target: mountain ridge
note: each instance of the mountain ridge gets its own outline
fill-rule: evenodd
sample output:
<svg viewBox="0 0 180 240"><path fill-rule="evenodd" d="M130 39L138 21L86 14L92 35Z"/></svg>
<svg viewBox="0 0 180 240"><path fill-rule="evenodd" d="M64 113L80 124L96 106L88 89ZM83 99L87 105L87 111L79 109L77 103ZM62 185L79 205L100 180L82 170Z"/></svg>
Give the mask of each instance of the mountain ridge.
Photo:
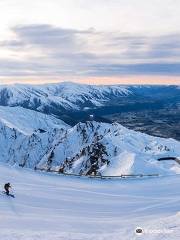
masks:
<svg viewBox="0 0 180 240"><path fill-rule="evenodd" d="M72 127L53 117L31 110L24 109L19 107L0 107L0 112L4 112L0 119L0 161L14 165L29 168L40 168L47 171L51 170L55 170L66 173L83 174L91 175L92 174L108 174L112 175L121 174L132 174L141 173L148 174L152 173L167 174L180 173L180 167L175 162L167 163L158 162L157 158L171 155L180 156L180 144L177 140L158 138L130 130L117 123L110 124L93 121L89 121L84 123L79 123ZM11 125L6 123L11 120ZM13 122L14 118L18 120ZM31 123L29 117L29 116L31 116ZM13 120L11 118L13 113Z"/></svg>

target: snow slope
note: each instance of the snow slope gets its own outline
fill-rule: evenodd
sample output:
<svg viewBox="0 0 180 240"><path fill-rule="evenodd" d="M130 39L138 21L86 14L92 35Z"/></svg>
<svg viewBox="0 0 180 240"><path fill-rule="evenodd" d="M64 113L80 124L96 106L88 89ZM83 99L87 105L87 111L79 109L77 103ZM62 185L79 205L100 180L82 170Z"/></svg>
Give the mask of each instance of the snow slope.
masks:
<svg viewBox="0 0 180 240"><path fill-rule="evenodd" d="M30 110L18 107L0 107L0 162L7 162L10 164L15 164L19 165L33 168L46 153L52 146L55 139L60 137L66 130L69 126L62 121L50 116Z"/></svg>
<svg viewBox="0 0 180 240"><path fill-rule="evenodd" d="M71 177L67 177L60 175L44 174L28 170L11 167L0 164L0 182L1 188L4 182L11 182L13 186L13 191L16 196L15 200L0 193L0 239L5 240L92 240L115 240L119 239L130 240L180 240L180 190L179 185L180 175L166 177L142 179L137 180L133 179L125 180L103 180ZM135 233L135 228L140 227L144 230L144 235L138 236Z"/></svg>
<svg viewBox="0 0 180 240"><path fill-rule="evenodd" d="M38 129L42 129L45 131L47 131L51 129L56 129L54 128L60 129L61 127L65 128L69 126L62 121L52 116L40 113L20 107L6 107L0 106L0 122L7 126L7 127L14 128L25 134L31 134L38 130Z"/></svg>
<svg viewBox="0 0 180 240"><path fill-rule="evenodd" d="M80 123L73 127L70 127L60 120L54 117L19 107L0 107L0 162L3 162L24 167L33 168L37 167L46 170L54 170L59 171L60 168L64 173L87 174L93 174L95 170L97 174L110 175L133 174L158 174L165 175L169 174L180 173L180 165L174 161L164 162L159 162L156 160L160 157L172 156L180 157L180 143L172 139L165 139L154 137L141 133L135 132L125 128L121 125L116 123L110 124L100 123L93 121L92 122Z"/></svg>
<svg viewBox="0 0 180 240"><path fill-rule="evenodd" d="M93 166L96 168L97 172L106 175L137 174L143 173L144 174L151 174L153 173L166 175L167 174L180 173L180 165L177 163L172 161L166 162L158 162L157 159L166 156L173 156L180 157L180 143L172 139L166 139L154 137L141 133L130 130L117 123L109 124L92 121L93 122L80 123L72 128L68 129L66 133L58 143L50 149L48 153L44 156L38 165L39 168L57 170L63 166L64 172L82 174L91 173Z"/></svg>

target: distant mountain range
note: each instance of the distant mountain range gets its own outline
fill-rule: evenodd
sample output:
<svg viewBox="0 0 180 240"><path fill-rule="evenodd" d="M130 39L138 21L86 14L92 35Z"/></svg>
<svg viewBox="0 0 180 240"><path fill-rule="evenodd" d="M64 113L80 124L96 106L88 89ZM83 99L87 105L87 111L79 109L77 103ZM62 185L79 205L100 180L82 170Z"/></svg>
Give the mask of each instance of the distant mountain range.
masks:
<svg viewBox="0 0 180 240"><path fill-rule="evenodd" d="M37 110L43 112L58 113L64 111L81 110L88 107L94 108L92 107L102 106L107 103L114 99L115 100L118 98L125 97L132 94L128 87L118 86L99 86L87 85L72 83L62 83L58 84L36 85L19 85L21 84L12 85L0 86L0 105L5 106L20 106L31 109Z"/></svg>
<svg viewBox="0 0 180 240"><path fill-rule="evenodd" d="M125 102L139 101L143 99L148 101L153 100L162 100L162 98L166 101L167 99L178 98L180 94L180 87L176 86L147 86L145 85L139 86L105 85L107 86L97 85L88 85L68 82L64 83L55 84L39 85L23 85L19 84L13 85L0 85L0 106L19 106L30 109L49 114L50 113L57 115L64 113L75 111L85 110L107 106L121 106Z"/></svg>

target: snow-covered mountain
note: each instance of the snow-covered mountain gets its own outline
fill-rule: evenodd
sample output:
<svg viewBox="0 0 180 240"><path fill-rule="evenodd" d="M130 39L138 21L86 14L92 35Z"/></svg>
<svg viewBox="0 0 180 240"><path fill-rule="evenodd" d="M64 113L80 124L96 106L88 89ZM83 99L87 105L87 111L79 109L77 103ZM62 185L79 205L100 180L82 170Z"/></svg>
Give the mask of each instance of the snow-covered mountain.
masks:
<svg viewBox="0 0 180 240"><path fill-rule="evenodd" d="M35 132L46 132L52 129L60 129L61 127L65 128L69 126L62 121L50 115L47 115L20 107L6 107L0 106L0 122L6 126L10 128L13 128L18 131L21 132L26 135L30 135L34 133Z"/></svg>
<svg viewBox="0 0 180 240"><path fill-rule="evenodd" d="M61 135L68 127L65 123L60 120L50 116L30 110L19 107L2 107L1 105L0 110L0 162L7 162L10 164L15 164L19 165L33 168L50 148L56 138L60 137Z"/></svg>
<svg viewBox="0 0 180 240"><path fill-rule="evenodd" d="M174 161L157 162L158 158L167 156L180 157L180 141L155 137L128 129L117 123L110 124L94 121L81 122L72 127L57 118L56 113L57 109L76 109L88 107L88 100L93 107L105 104L116 95L120 98L133 96L134 92L128 88L119 88L119 92L108 90L108 94L97 89L97 98L93 96L96 88L86 96L87 85L83 91L76 89L74 96L71 85L65 84L66 88L56 95L55 85L33 87L29 86L17 86L5 88L1 87L0 97L1 101L0 112L0 184L1 190L5 182L10 182L12 186L11 192L16 195L14 199L0 191L0 215L3 219L0 225L0 239L17 240L41 239L45 240L54 239L67 239L71 240L78 239L117 239L121 238L126 240L139 238L135 232L138 227L143 229L142 239L159 240L179 239L180 223L179 202L180 204L179 183L180 164ZM62 173L116 175L127 174L160 174L167 177L118 180L112 178L107 181L85 178L81 178L31 171L27 168L33 169L38 168L45 170L54 170ZM145 96L144 88L138 87L137 92ZM145 91L154 91L147 87ZM41 112L52 113L47 115ZM102 96L98 97L101 91ZM76 99L80 99L80 103Z"/></svg>
<svg viewBox="0 0 180 240"><path fill-rule="evenodd" d="M119 124L115 123L111 124L93 122L79 123L72 128L60 120L54 117L19 107L0 107L0 162L5 162L10 164L33 168L37 167L46 170L56 170L68 173L87 174L100 173L108 175L113 175L137 173L158 173L163 174L176 173L180 173L180 166L175 162L163 163L157 161L157 158L163 156L180 156L180 143L172 139L165 139L153 137L145 134L132 131L125 128Z"/></svg>
<svg viewBox="0 0 180 240"><path fill-rule="evenodd" d="M125 96L132 94L128 87L118 86L98 86L82 84L72 83L67 82L65 83L54 84L38 85L23 85L19 84L11 85L0 85L0 105L7 106L20 106L36 110L43 112L52 112L56 112L64 110L78 110L85 107L89 107L100 106L114 98Z"/></svg>
<svg viewBox="0 0 180 240"><path fill-rule="evenodd" d="M180 143L172 139L165 139L154 137L127 129L121 125L117 123L110 124L94 122L88 122L84 123L80 123L72 128L68 129L66 133L52 149L50 149L49 153L44 156L38 165L40 167L46 169L58 170L59 169L69 173L85 174L100 173L107 175L134 174L143 173L147 174L156 173L163 174L177 172L175 173L180 173L180 167L177 163L163 164L157 161L157 158L163 156L180 156Z"/></svg>

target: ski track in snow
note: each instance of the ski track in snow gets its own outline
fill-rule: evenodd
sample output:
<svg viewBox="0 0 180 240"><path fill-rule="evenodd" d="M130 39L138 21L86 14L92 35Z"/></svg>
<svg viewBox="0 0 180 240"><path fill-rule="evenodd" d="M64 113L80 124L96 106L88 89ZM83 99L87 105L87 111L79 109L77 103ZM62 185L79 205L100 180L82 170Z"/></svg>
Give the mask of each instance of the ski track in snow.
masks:
<svg viewBox="0 0 180 240"><path fill-rule="evenodd" d="M13 187L13 191L15 195L15 199L8 197L1 193L0 196L0 239L5 240L88 240L119 240L117 239L130 240L142 239L145 240L180 240L180 200L179 175L156 178L111 180L106 180L60 176L47 173L41 173L26 169L22 169L0 164L0 182L2 187L4 182L11 182ZM135 234L136 227L140 227L146 232L140 236Z"/></svg>

